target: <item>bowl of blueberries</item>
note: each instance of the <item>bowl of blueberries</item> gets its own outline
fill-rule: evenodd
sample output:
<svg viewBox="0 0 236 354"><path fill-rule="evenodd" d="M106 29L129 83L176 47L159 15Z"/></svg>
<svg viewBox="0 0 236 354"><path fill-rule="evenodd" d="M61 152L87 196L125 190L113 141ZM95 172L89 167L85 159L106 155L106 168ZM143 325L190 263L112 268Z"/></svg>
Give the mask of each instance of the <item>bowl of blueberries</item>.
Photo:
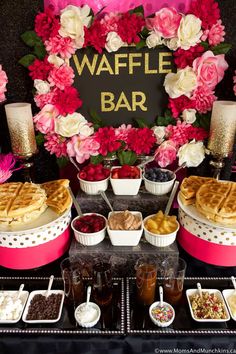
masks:
<svg viewBox="0 0 236 354"><path fill-rule="evenodd" d="M157 195L164 195L170 192L173 186L176 177L175 173L169 170L160 168L158 167L151 167L147 169L146 168L143 174L143 178L145 187L146 190L152 194Z"/></svg>

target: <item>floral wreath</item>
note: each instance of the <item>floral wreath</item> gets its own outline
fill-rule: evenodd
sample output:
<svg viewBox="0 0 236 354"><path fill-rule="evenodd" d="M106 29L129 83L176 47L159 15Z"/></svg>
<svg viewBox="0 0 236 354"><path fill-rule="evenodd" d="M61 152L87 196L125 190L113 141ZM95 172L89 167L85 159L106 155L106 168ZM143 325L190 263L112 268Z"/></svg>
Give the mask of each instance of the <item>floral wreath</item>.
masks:
<svg viewBox="0 0 236 354"><path fill-rule="evenodd" d="M202 142L208 135L210 113L213 103L217 98L215 94L215 87L223 78L228 65L224 58L231 45L223 43L225 34L217 2L213 0L193 0L187 14L178 13L175 8L163 8L150 17L144 18L142 6L125 13L93 14L89 6L78 7L70 5L61 10L60 15L55 15L50 7L35 17L35 31L25 32L22 36L23 41L35 51L21 58L20 63L29 69L29 74L34 81L35 92L34 99L40 111L34 118L35 126L43 138L45 149L59 157L67 156L75 157L79 164L90 158L94 162L116 153L122 163L133 163L139 154L155 154L157 161L162 168L173 162L188 145L195 151L203 146ZM83 105L77 89L73 87L74 73L68 62L77 49L92 47L100 54L104 51L115 52L124 45L135 45L138 49L144 46L151 48L163 45L173 51L177 72L167 74L164 81L164 87L169 97L168 108L163 117L159 117L151 128L144 121L139 122L139 127L123 124L119 127L104 126L96 116L92 123L76 111Z"/></svg>

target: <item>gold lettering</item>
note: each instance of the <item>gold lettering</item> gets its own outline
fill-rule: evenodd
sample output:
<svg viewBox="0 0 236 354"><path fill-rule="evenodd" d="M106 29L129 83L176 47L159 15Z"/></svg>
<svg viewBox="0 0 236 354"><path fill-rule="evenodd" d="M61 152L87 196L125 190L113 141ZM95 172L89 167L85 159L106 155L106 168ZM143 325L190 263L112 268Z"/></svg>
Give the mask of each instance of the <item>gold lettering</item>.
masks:
<svg viewBox="0 0 236 354"><path fill-rule="evenodd" d="M102 112L106 112L113 111L115 107L114 100L114 94L111 92L101 92L101 110Z"/></svg>
<svg viewBox="0 0 236 354"><path fill-rule="evenodd" d="M131 107L126 97L124 92L122 91L120 96L118 100L114 111L118 111L121 108L125 108L129 111L132 111Z"/></svg>
<svg viewBox="0 0 236 354"><path fill-rule="evenodd" d="M133 74L133 67L139 67L141 66L141 62L140 61L138 62L134 62L134 58L138 58L142 57L142 53L130 53L129 56L129 74Z"/></svg>
<svg viewBox="0 0 236 354"><path fill-rule="evenodd" d="M166 65L171 66L171 62L170 61L166 61L165 62L164 57L172 57L172 53L166 52L161 52L163 53L159 53L159 72L160 74L164 73L168 73L172 72L172 70L170 67L169 69L167 68L164 69L165 64Z"/></svg>
<svg viewBox="0 0 236 354"><path fill-rule="evenodd" d="M120 71L119 68L122 67L127 67L127 63L125 62L123 62L123 63L119 61L121 58L127 58L128 56L128 54L115 54L115 75L119 75Z"/></svg>
<svg viewBox="0 0 236 354"><path fill-rule="evenodd" d="M98 57L98 54L96 54L93 56L92 65L90 62L86 54L85 54L82 59L82 61L80 65L77 55L73 55L73 59L79 76L81 75L83 71L85 66L87 66L89 71L91 75L94 75L94 73Z"/></svg>
<svg viewBox="0 0 236 354"><path fill-rule="evenodd" d="M158 73L157 69L150 69L149 66L149 53L145 53L144 60L144 73L147 74L156 74Z"/></svg>
<svg viewBox="0 0 236 354"><path fill-rule="evenodd" d="M108 71L110 75L114 75L114 73L107 58L105 54L103 54L97 70L96 75L100 75L101 71Z"/></svg>
<svg viewBox="0 0 236 354"><path fill-rule="evenodd" d="M144 106L144 104L146 101L146 97L144 93L140 91L135 91L133 92L132 93L132 111L136 111L136 108L139 107L143 111L147 111L147 107ZM137 99L140 95L141 99L139 102Z"/></svg>

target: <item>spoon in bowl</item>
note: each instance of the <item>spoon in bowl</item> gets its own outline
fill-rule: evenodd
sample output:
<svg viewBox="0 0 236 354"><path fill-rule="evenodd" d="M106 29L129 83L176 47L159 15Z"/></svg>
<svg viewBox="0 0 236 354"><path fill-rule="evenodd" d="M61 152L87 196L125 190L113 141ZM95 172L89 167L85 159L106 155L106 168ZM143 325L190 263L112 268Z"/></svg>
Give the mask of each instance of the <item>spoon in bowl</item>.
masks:
<svg viewBox="0 0 236 354"><path fill-rule="evenodd" d="M200 283L197 283L197 288L200 296L202 299L202 288Z"/></svg>
<svg viewBox="0 0 236 354"><path fill-rule="evenodd" d="M168 201L166 207L164 214L167 215L169 214L173 201L177 191L179 185L179 181L175 181L174 185L173 187Z"/></svg>
<svg viewBox="0 0 236 354"><path fill-rule="evenodd" d="M231 276L231 280L233 284L235 291L236 293L236 280L234 276Z"/></svg>
<svg viewBox="0 0 236 354"><path fill-rule="evenodd" d="M111 212L114 212L114 210L105 192L104 191L100 191L97 193L99 193L108 206L110 208Z"/></svg>
<svg viewBox="0 0 236 354"><path fill-rule="evenodd" d="M48 297L50 295L50 291L53 283L54 277L54 275L51 275L49 280L48 287L46 291L46 295L44 296Z"/></svg>

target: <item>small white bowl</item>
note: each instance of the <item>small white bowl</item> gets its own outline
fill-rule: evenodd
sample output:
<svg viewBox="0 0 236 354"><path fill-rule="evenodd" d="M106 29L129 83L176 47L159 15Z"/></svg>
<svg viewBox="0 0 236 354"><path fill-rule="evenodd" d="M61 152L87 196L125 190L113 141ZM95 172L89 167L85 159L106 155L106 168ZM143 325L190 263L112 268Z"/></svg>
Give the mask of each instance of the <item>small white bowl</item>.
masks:
<svg viewBox="0 0 236 354"><path fill-rule="evenodd" d="M110 240L113 246L137 246L141 238L143 231L143 222L142 221L141 225L140 229L136 230L114 230L110 229L109 224L107 224L107 231L110 238ZM142 214L139 212L134 211L130 211L131 214L137 215L141 218L141 222L142 220ZM108 220L113 213L117 213L121 211L116 211L114 212L110 212L108 216Z"/></svg>
<svg viewBox="0 0 236 354"><path fill-rule="evenodd" d="M175 316L175 311L173 307L168 303L164 302L163 301L162 306L167 306L171 309L173 314L172 318L168 321L167 322L163 322L159 321L153 317L152 312L153 308L159 306L160 306L160 301L156 301L158 302L154 302L149 308L149 315L151 319L154 324L160 327L167 327L171 325L174 320Z"/></svg>
<svg viewBox="0 0 236 354"><path fill-rule="evenodd" d="M99 306L95 303L91 302L89 302L88 306L90 306L94 308L97 312L97 314L96 319L95 317L93 321L86 322L80 321L78 314L78 313L82 307L86 306L86 303L83 303L78 306L75 310L74 315L77 322L81 327L90 328L95 326L99 320L101 315L101 311Z"/></svg>
<svg viewBox="0 0 236 354"><path fill-rule="evenodd" d="M202 292L208 292L217 296L217 297L223 304L226 315L226 319L200 319L195 317L193 312L191 303L190 299L190 295L191 296L198 293L198 289L188 289L187 291L186 289L186 294L190 310L191 315L194 320L198 322L225 322L230 320L230 316L226 305L223 297L220 291L216 289L202 289Z"/></svg>
<svg viewBox="0 0 236 354"><path fill-rule="evenodd" d="M35 324L46 323L54 323L58 321L59 321L60 317L61 317L64 299L64 297L65 295L63 290L50 290L50 295L53 294L60 294L62 295L61 302L57 318L53 319L49 319L31 320L27 320L27 316L29 309L31 300L32 300L35 295L40 295L38 294L45 296L47 291L48 290L35 290L37 291L32 291L29 296L28 299L22 318L23 321L27 323Z"/></svg>
<svg viewBox="0 0 236 354"><path fill-rule="evenodd" d="M108 187L109 177L100 181L87 181L83 179L80 178L78 173L77 178L79 179L80 185L81 190L90 195L97 195L99 191L106 191Z"/></svg>
<svg viewBox="0 0 236 354"><path fill-rule="evenodd" d="M141 169L139 167L140 171L140 178L134 179L123 178L125 179L118 178L120 179L115 179L110 176L110 180L114 195L137 195L139 191L140 186L142 181L141 173ZM121 168L121 166L114 166L111 170L115 168Z"/></svg>
<svg viewBox="0 0 236 354"><path fill-rule="evenodd" d="M165 169L159 169L162 171L167 171L172 174L172 178L170 181L164 182L158 182L152 181L146 178L143 173L143 177L145 188L146 190L152 194L157 195L164 195L170 192L173 186L176 176L172 171Z"/></svg>
<svg viewBox="0 0 236 354"><path fill-rule="evenodd" d="M107 220L103 215L95 213L85 213L84 216L89 215L93 215L93 214L97 215L101 217L105 220L105 227L101 230L97 232L91 233L84 233L77 230L75 228L73 225L75 221L81 217L82 216L78 216L72 220L71 224L71 228L73 229L75 237L76 240L83 245L87 246L91 246L96 245L103 241L104 237L105 239L107 224Z"/></svg>
<svg viewBox="0 0 236 354"><path fill-rule="evenodd" d="M4 319L0 319L0 324L10 324L17 323L20 319L22 315L23 311L27 301L28 295L29 297L29 292L23 290L21 293L20 298L22 305L22 309L19 314L19 316L15 319L10 320ZM12 290L8 291L2 290L4 291L0 291L0 296L9 296L14 298L17 297L18 291L19 290Z"/></svg>
<svg viewBox="0 0 236 354"><path fill-rule="evenodd" d="M176 219L177 226L178 225L175 231L171 233L167 234L156 234L151 232L146 229L145 224L148 219L155 216L155 214L154 214L145 218L143 222L144 226L144 236L147 241L151 244L157 247L165 247L171 245L175 241L177 233L179 229L179 223Z"/></svg>
<svg viewBox="0 0 236 354"><path fill-rule="evenodd" d="M230 305L228 300L231 295L235 295L236 293L235 289L226 289L222 291L223 295L224 298L228 308L230 315L235 322L236 320L236 315L234 314L233 313Z"/></svg>

